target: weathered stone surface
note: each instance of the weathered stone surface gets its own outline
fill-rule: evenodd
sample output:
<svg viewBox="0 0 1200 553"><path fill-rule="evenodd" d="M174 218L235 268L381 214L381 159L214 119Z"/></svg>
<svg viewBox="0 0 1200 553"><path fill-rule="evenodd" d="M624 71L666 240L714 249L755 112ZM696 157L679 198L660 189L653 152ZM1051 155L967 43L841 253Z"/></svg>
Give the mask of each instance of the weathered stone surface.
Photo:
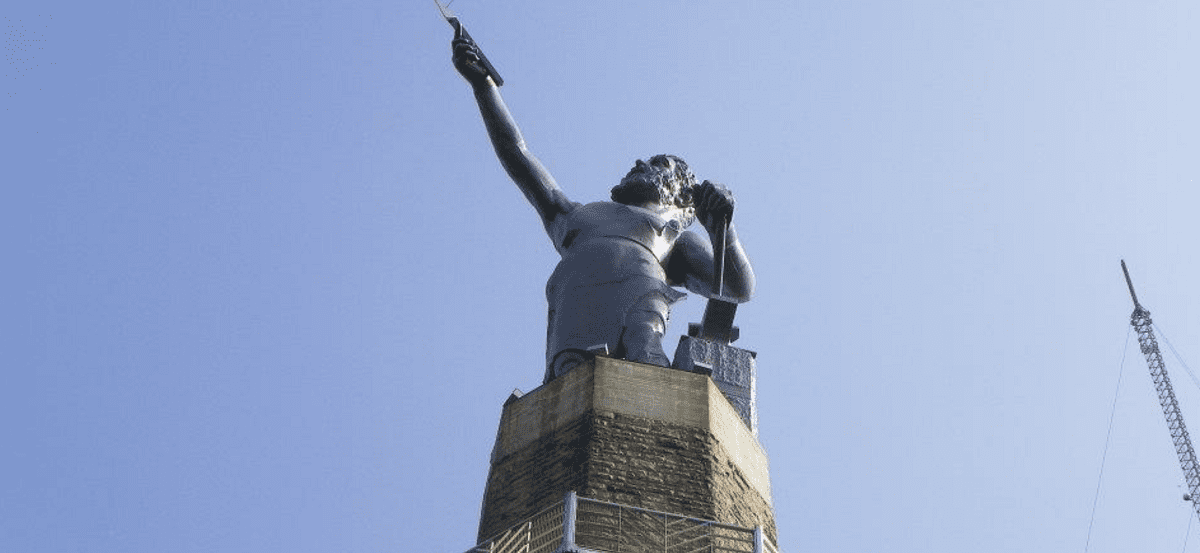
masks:
<svg viewBox="0 0 1200 553"><path fill-rule="evenodd" d="M775 532L766 456L732 407L708 377L649 365L599 358L592 366L581 367L505 406L496 442L481 515L479 541L484 540L560 500L565 492L573 490L585 497L653 510L753 527L761 524L773 540Z"/></svg>
<svg viewBox="0 0 1200 553"><path fill-rule="evenodd" d="M676 351L673 368L685 371L711 375L713 381L726 397L753 434L757 435L756 374L755 352L691 336L682 336Z"/></svg>

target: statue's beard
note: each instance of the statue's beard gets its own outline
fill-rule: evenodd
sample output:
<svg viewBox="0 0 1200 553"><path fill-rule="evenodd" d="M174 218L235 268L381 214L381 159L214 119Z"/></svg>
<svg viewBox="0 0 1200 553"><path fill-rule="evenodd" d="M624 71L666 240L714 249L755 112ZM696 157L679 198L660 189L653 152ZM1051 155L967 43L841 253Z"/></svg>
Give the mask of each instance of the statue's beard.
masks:
<svg viewBox="0 0 1200 553"><path fill-rule="evenodd" d="M651 173L641 173L633 172L624 177L618 185L612 188L612 201L622 204L636 206L643 206L648 203L656 204L666 207L676 207L671 217L677 220L685 228L691 225L696 217L689 196L690 190L686 189L679 194L675 193L674 188L666 175Z"/></svg>
<svg viewBox="0 0 1200 553"><path fill-rule="evenodd" d="M617 186L612 189L612 199L617 202L628 205L640 205L650 202L662 204L664 200L665 186L656 175L644 173L634 173L625 176Z"/></svg>

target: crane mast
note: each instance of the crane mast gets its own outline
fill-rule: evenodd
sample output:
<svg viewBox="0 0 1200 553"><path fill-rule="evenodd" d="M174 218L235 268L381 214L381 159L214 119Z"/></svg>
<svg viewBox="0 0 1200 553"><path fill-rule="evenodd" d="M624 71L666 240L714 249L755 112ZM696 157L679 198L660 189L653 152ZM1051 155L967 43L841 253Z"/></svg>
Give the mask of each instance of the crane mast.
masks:
<svg viewBox="0 0 1200 553"><path fill-rule="evenodd" d="M1200 467L1181 413L1152 328L1151 313L1139 304L1125 263L1122 259L1121 265L1135 307L1131 317L1131 324L1138 335L1139 345L1148 365L1185 479L1189 492L1185 499L1191 501L1194 509L1200 516Z"/></svg>

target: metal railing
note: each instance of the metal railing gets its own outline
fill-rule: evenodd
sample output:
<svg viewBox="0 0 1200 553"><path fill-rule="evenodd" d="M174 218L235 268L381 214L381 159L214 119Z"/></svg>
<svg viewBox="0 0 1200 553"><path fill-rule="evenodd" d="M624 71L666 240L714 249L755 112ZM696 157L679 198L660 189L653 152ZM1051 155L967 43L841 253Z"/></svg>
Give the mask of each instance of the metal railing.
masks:
<svg viewBox="0 0 1200 553"><path fill-rule="evenodd" d="M582 548L611 553L715 553L719 552L740 553L755 553L755 530L731 525L592 500L579 498L576 524L576 544Z"/></svg>
<svg viewBox="0 0 1200 553"><path fill-rule="evenodd" d="M620 553L780 553L777 547L766 538L761 526L753 529L579 497L569 491L564 500L544 510L525 521L467 551L467 553L564 553L573 552Z"/></svg>
<svg viewBox="0 0 1200 553"><path fill-rule="evenodd" d="M558 502L519 524L475 546L465 553L553 553L559 549L563 542L564 520L564 502Z"/></svg>

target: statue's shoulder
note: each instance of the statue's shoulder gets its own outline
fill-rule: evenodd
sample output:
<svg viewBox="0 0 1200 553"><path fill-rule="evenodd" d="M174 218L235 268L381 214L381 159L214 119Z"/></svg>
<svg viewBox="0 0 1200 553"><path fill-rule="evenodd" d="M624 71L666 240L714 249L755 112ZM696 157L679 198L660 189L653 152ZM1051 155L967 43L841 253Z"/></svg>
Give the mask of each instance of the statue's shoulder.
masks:
<svg viewBox="0 0 1200 553"><path fill-rule="evenodd" d="M575 227L626 217L630 217L630 207L625 205L609 201L599 201L583 204L577 204L576 208L561 215L555 222L556 226Z"/></svg>
<svg viewBox="0 0 1200 553"><path fill-rule="evenodd" d="M663 213L642 207L629 205L610 201L599 201L582 205L562 221L564 227L578 228L587 227L605 228L611 230L627 227L639 229L646 225L659 234L668 233L672 240L687 228L688 222L681 221L679 217L673 217L671 213Z"/></svg>
<svg viewBox="0 0 1200 553"><path fill-rule="evenodd" d="M560 254L565 254L567 249L579 237L590 237L597 234L622 235L621 228L642 217L629 206L609 201L598 201L585 204L579 204L573 209L556 217L547 228L551 241Z"/></svg>
<svg viewBox="0 0 1200 553"><path fill-rule="evenodd" d="M634 223L647 222L654 226L661 226L661 222L666 220L650 210L636 206L632 206L610 201L598 201L584 204L570 214L567 221L572 221L575 226L597 226L608 227Z"/></svg>
<svg viewBox="0 0 1200 553"><path fill-rule="evenodd" d="M626 211L630 206L610 201L596 201L581 205L576 211L582 211L591 214L614 213Z"/></svg>

